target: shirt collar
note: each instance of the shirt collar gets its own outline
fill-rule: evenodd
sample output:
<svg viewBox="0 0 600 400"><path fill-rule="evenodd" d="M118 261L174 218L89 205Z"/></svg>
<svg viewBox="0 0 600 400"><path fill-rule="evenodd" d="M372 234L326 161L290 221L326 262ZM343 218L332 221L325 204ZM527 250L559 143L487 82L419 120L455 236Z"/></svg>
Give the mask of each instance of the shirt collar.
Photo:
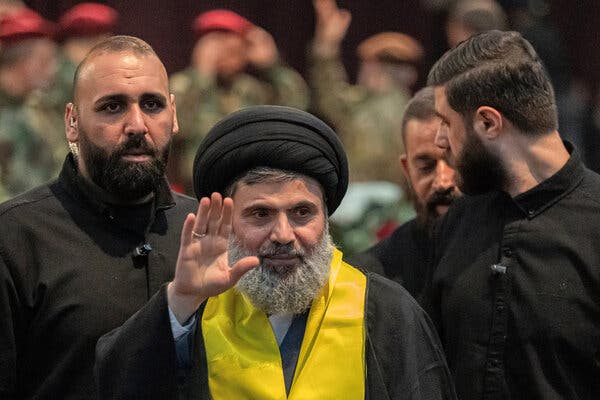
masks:
<svg viewBox="0 0 600 400"><path fill-rule="evenodd" d="M580 183L583 178L585 169L577 151L571 143L565 141L564 143L567 150L570 154L570 157L565 165L557 172L552 176L531 189L514 197L513 200L519 209L530 219L535 217L554 204L573 190Z"/></svg>
<svg viewBox="0 0 600 400"><path fill-rule="evenodd" d="M66 190L73 196L90 204L98 213L103 214L110 213L111 209L120 206L111 204L102 200L102 196L98 196L97 192L91 188L89 183L83 181L84 178L78 173L77 165L72 153L69 153L66 158L60 174L60 178ZM173 207L175 203L168 183L165 177L156 189L155 194L149 201L155 200L155 212Z"/></svg>

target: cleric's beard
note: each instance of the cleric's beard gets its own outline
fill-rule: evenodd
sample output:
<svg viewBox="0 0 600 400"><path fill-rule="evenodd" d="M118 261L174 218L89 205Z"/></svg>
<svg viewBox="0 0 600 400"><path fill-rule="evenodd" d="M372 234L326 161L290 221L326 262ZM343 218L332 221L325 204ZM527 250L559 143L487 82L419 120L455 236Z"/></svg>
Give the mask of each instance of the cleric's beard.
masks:
<svg viewBox="0 0 600 400"><path fill-rule="evenodd" d="M295 254L300 258L299 265L281 272L274 268L265 267L262 263L258 266L245 274L236 285L237 290L246 295L255 306L263 311L268 315L288 315L301 314L310 308L312 301L316 298L328 279L330 271L330 264L333 254L334 247L327 225L317 245L313 249L294 248L290 245L282 245L278 243L268 242L263 245L256 254L243 248L238 239L232 234L229 241L228 256L230 266L243 257L257 255L260 260L262 255L273 254Z"/></svg>

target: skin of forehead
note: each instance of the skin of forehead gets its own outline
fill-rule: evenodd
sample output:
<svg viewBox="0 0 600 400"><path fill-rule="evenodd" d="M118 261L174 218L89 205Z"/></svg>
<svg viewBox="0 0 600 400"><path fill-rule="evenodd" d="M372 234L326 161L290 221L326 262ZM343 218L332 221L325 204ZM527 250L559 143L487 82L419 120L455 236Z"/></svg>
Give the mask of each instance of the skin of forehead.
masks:
<svg viewBox="0 0 600 400"><path fill-rule="evenodd" d="M168 83L168 76L165 67L158 57L153 54L144 54L126 50L121 51L104 51L93 54L86 60L84 62L80 69L78 79L75 83L74 94L75 100L77 100L77 95L80 87L85 80L89 79L89 75L94 72L94 71L102 61L98 60L104 57L117 55L121 55L119 64L114 64L114 70L122 68L122 64L128 64L135 66L138 60L146 59L150 61L152 59L160 65L161 74L166 86L167 87L159 89L164 89L167 93L169 92Z"/></svg>

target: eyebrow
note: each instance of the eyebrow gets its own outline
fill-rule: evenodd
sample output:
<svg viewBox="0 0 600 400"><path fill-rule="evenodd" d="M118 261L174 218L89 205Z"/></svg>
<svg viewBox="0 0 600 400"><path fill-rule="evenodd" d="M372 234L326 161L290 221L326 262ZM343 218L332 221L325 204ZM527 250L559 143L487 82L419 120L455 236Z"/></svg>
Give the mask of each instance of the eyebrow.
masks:
<svg viewBox="0 0 600 400"><path fill-rule="evenodd" d="M242 214L243 213L256 209L264 208L265 209L273 209L277 208L267 204L261 200L257 200L246 207L242 210ZM302 207L306 207L318 209L318 205L309 201L306 200L296 203L286 210L291 210Z"/></svg>
<svg viewBox="0 0 600 400"><path fill-rule="evenodd" d="M436 110L434 112L436 116L440 118L446 122L448 121L446 116L445 116Z"/></svg>
<svg viewBox="0 0 600 400"><path fill-rule="evenodd" d="M94 104L99 104L104 103L108 101L112 101L127 102L132 98L123 94L109 94L104 96L103 96L96 100ZM144 93L139 97L143 100L151 99L153 98L158 100L166 104L166 98L163 94L159 93L155 93L151 92L152 93Z"/></svg>

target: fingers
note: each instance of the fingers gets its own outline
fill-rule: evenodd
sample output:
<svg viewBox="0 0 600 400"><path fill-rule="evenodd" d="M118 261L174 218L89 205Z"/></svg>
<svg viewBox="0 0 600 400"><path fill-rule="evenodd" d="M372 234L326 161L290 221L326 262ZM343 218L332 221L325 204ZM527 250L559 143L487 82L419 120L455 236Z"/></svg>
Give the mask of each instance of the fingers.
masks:
<svg viewBox="0 0 600 400"><path fill-rule="evenodd" d="M231 198L227 198L223 200L222 195L218 193L212 193L210 198L204 197L201 199L193 228L193 232L199 235L218 235L228 237L232 229L233 202ZM194 236L190 230L188 236Z"/></svg>
<svg viewBox="0 0 600 400"><path fill-rule="evenodd" d="M221 219L220 224L220 231L219 233L223 236L228 237L232 230L233 201L231 198L225 198L223 201L223 206Z"/></svg>
<svg viewBox="0 0 600 400"><path fill-rule="evenodd" d="M180 242L182 247L184 246L188 246L190 243L192 239L192 232L194 228L194 225L196 217L195 218L194 214L190 213L191 214L188 214L184 222L181 235Z"/></svg>
<svg viewBox="0 0 600 400"><path fill-rule="evenodd" d="M249 256L241 259L232 266L230 272L230 282L232 286L247 272L259 265L259 261L258 257L253 256Z"/></svg>
<svg viewBox="0 0 600 400"><path fill-rule="evenodd" d="M220 193L212 193L210 200L210 208L208 212L208 216L206 228L203 232L209 235L214 235L218 233L219 229L219 220L221 219L222 209L222 197Z"/></svg>
<svg viewBox="0 0 600 400"><path fill-rule="evenodd" d="M200 201L197 213L195 220L195 224L193 226L193 231L199 234L203 234L207 232L207 228L209 215L209 211L211 206L211 199L206 197L202 197Z"/></svg>

